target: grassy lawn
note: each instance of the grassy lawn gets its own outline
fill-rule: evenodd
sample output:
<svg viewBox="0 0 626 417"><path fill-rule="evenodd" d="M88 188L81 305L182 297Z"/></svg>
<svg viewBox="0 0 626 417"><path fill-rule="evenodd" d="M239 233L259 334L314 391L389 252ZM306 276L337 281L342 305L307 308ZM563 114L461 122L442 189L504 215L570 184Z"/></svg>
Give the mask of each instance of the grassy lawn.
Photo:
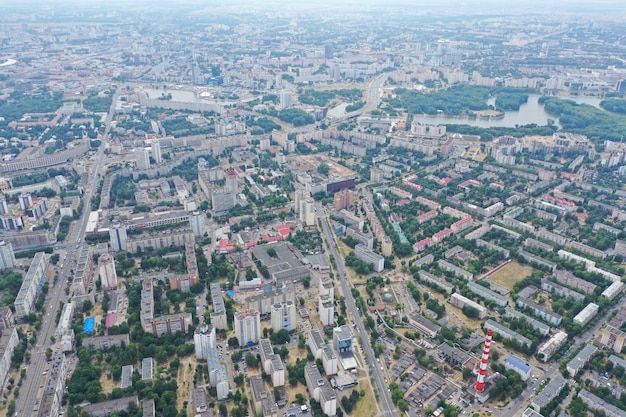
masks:
<svg viewBox="0 0 626 417"><path fill-rule="evenodd" d="M367 379L363 379L359 381L359 385L355 389L359 390L364 389L366 393L365 397L361 397L357 403L356 407L351 414L354 417L370 417L376 415L378 412L378 406L376 403L374 393L372 389L370 381Z"/></svg>

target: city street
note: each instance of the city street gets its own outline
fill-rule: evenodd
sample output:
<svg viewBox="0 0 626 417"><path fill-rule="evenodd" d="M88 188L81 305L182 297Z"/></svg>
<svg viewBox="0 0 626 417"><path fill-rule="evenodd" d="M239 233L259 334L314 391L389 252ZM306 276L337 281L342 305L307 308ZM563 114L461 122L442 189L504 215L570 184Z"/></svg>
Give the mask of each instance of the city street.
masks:
<svg viewBox="0 0 626 417"><path fill-rule="evenodd" d="M321 203L317 201L316 206L318 217L321 223L322 229L330 248L331 253L335 260L343 294L345 298L347 308L352 316L359 334L363 335L367 334L363 321L357 308L348 283L346 271L343 259L338 252L336 244L328 223L325 210ZM368 363L373 365L370 369L375 382L375 386L381 402L382 412L384 416L398 416L385 382L384 375L374 359L375 358L373 350L366 337L361 345Z"/></svg>
<svg viewBox="0 0 626 417"><path fill-rule="evenodd" d="M38 343L38 349L32 353L31 360L26 373L25 380L16 403L16 416L30 417L37 414L38 406L36 405L41 399L38 394L40 386L44 385L46 379L43 374L47 361L45 351L52 346L51 336L55 335L56 327L56 319L61 303L66 301L65 288L71 278L70 270L74 269L79 246L83 241L85 230L91 207L90 201L97 191L97 187L104 160L104 147L109 131L117 97L115 93L106 122L102 143L96 154L92 170L89 174L89 180L85 188L87 192L83 195L84 207L80 217L71 227L73 240L55 245L55 250L67 249L67 256L59 273L59 278L55 286L51 288L43 310L44 316L41 329L37 337Z"/></svg>

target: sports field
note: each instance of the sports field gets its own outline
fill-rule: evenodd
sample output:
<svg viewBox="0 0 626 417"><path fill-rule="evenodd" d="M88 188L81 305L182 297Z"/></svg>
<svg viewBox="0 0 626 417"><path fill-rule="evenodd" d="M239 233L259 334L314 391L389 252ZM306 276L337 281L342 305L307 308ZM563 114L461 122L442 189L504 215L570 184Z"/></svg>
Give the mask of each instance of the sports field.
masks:
<svg viewBox="0 0 626 417"><path fill-rule="evenodd" d="M526 265L522 265L516 262L511 262L502 268L492 275L489 276L489 280L493 281L507 288L513 289L514 284L520 281L527 277L532 273L533 269L532 267Z"/></svg>

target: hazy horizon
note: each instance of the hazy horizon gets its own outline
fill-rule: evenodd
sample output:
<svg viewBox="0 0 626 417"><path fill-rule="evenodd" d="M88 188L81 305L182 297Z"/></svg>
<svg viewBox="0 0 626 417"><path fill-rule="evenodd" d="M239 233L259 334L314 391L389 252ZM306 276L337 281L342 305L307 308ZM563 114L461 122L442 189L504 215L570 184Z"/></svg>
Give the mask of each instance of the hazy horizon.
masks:
<svg viewBox="0 0 626 417"><path fill-rule="evenodd" d="M351 9L363 11L370 9L387 9L391 11L402 7L408 12L420 12L439 11L478 14L504 14L518 10L523 10L530 13L544 14L547 10L551 13L573 13L582 12L586 13L621 12L626 13L626 5L623 1L609 0L592 2L580 0L551 1L529 0L510 1L494 0L440 0L434 5L432 1L420 0L416 1L402 0L391 0L387 1L375 0L342 0L338 1L322 0L313 4L309 2L285 0L263 0L259 1L241 0L237 1L193 0L132 0L128 1L120 0L9 0L0 5L0 10L40 7L44 10L64 9L68 7L79 7L83 9L99 9L106 8L114 10L121 6L132 9L146 7L161 9L170 9L174 7L197 8L236 9L242 7L246 7L245 11L262 10L276 6L286 10L309 10L322 12L326 9Z"/></svg>

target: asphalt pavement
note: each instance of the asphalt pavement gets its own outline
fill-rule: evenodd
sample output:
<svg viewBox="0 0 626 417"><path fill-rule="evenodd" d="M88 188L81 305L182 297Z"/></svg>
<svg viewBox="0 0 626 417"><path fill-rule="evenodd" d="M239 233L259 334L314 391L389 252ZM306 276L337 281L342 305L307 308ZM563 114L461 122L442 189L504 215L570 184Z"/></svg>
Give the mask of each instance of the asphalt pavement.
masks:
<svg viewBox="0 0 626 417"><path fill-rule="evenodd" d="M319 201L316 206L318 215L331 252L335 260L343 294L345 298L347 308L351 313L358 331L359 335L367 335L363 321L357 308L348 282L343 258L339 254L335 241L326 218L326 213L322 204ZM371 366L371 372L379 397L383 415L396 417L398 414L393 403L382 373L375 359L375 355L367 337L364 337L361 346L368 362Z"/></svg>
<svg viewBox="0 0 626 417"><path fill-rule="evenodd" d="M31 360L27 367L26 376L16 403L16 416L30 417L37 414L34 410L38 409L37 403L41 400L40 391L45 382L45 375L43 375L47 361L45 351L53 345L51 338L56 332L56 318L61 302L65 301L65 288L71 276L70 270L75 267L77 249L83 241L86 226L91 208L90 200L95 195L104 160L104 148L109 132L118 94L113 95L113 101L108 115L107 115L102 143L96 154L93 166L88 178L87 187L88 191L83 195L84 207L80 217L71 227L72 232L67 238L74 237L73 241L55 245L55 250L66 249L67 260L62 261L63 266L60 270L57 282L50 290L44 306L42 327L37 336L37 345L31 350Z"/></svg>

